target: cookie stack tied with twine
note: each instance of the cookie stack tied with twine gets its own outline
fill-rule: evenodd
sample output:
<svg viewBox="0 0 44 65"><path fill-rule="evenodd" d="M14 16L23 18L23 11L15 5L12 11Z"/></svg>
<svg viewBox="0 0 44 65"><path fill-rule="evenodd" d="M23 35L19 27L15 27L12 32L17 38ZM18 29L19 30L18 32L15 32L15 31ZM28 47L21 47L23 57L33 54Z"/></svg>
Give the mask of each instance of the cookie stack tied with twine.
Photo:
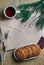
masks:
<svg viewBox="0 0 44 65"><path fill-rule="evenodd" d="M15 52L16 58L19 60L23 60L31 57L38 56L41 52L41 48L42 50L40 41L44 40L43 39L43 37L41 37L41 38L37 44L28 45L24 47L20 48L18 48ZM44 48L43 41L42 43L42 44Z"/></svg>

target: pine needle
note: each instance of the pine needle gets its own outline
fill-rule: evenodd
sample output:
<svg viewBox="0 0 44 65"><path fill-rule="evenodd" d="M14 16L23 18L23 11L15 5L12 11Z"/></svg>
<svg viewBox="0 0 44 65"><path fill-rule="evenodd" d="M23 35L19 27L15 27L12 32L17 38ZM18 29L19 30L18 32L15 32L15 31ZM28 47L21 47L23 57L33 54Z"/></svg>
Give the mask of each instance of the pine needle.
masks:
<svg viewBox="0 0 44 65"><path fill-rule="evenodd" d="M26 9L30 7L34 7L42 3L40 2L42 1L37 1L39 2L36 2L28 4L22 4L18 6L18 9Z"/></svg>

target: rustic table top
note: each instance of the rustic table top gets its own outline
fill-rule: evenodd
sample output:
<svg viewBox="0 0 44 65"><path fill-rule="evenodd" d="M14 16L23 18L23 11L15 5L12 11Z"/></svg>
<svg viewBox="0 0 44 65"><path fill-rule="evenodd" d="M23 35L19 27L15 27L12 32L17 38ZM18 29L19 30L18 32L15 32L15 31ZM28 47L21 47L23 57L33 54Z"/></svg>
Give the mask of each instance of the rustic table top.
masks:
<svg viewBox="0 0 44 65"><path fill-rule="evenodd" d="M12 54L12 49L11 51L7 51L6 53L5 64L3 65L44 65L44 49L40 52L42 53L38 56L39 57L35 59L30 61L22 62L17 62L13 59ZM17 6L20 2L21 5L21 3L25 3L29 2L38 1L36 0L6 0L8 1L4 0L0 0L0 12L3 12L2 11L6 5L11 4L13 4L15 7L17 3ZM0 22L2 20L1 18ZM1 61L0 64L1 65ZM25 1L26 2L24 2L24 1ZM2 3L3 3L3 4L2 5ZM5 5L5 3L6 3L6 4ZM1 14L2 13L0 13L0 14ZM4 20L3 19L3 21L4 21Z"/></svg>
<svg viewBox="0 0 44 65"><path fill-rule="evenodd" d="M36 57L36 59L24 62L17 62L13 59L12 54L13 49L12 51L7 51L6 53L5 64L3 65L44 65L44 48L41 52L41 53L38 57L37 59ZM1 62L0 64L1 65Z"/></svg>

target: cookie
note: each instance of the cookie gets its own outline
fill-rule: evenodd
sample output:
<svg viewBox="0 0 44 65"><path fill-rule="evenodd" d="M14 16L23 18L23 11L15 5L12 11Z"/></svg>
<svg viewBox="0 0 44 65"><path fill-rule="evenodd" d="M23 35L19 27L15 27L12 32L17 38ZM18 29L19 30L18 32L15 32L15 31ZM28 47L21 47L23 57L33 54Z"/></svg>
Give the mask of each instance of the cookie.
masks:
<svg viewBox="0 0 44 65"><path fill-rule="evenodd" d="M41 50L40 46L37 44L32 45L36 48L36 56L40 54Z"/></svg>
<svg viewBox="0 0 44 65"><path fill-rule="evenodd" d="M26 48L24 48L26 47L22 48L25 53L25 58L29 57L28 56L28 52Z"/></svg>
<svg viewBox="0 0 44 65"><path fill-rule="evenodd" d="M25 59L25 53L23 49L21 48L20 48L16 50L15 53L16 56L18 60L21 60Z"/></svg>
<svg viewBox="0 0 44 65"><path fill-rule="evenodd" d="M32 45L28 47L31 48L32 52L32 56L35 56L36 54L36 48Z"/></svg>
<svg viewBox="0 0 44 65"><path fill-rule="evenodd" d="M29 49L29 46L24 47L27 49L28 53L28 57L31 57L32 55L32 51L30 47Z"/></svg>

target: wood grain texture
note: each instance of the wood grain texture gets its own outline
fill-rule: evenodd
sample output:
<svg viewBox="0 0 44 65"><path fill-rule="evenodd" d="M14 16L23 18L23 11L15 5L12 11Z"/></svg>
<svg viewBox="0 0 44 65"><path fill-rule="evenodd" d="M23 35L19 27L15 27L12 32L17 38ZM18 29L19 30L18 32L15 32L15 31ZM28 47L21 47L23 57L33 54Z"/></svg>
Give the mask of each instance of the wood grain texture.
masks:
<svg viewBox="0 0 44 65"><path fill-rule="evenodd" d="M12 5L17 6L20 4L33 2L37 1L39 0L0 0L0 15L2 10L3 12L4 7L8 5Z"/></svg>
<svg viewBox="0 0 44 65"><path fill-rule="evenodd" d="M20 4L21 4L25 3L23 4L28 3L37 1L39 0L0 0L0 18L4 17L3 16L3 12L4 8L8 5L12 5L16 7Z"/></svg>
<svg viewBox="0 0 44 65"><path fill-rule="evenodd" d="M42 53L38 56L39 57L35 59L30 61L22 62L17 62L13 59L12 55L12 51L8 51L6 54L5 64L3 65L44 65L44 49L40 52ZM1 65L1 62L0 64Z"/></svg>
<svg viewBox="0 0 44 65"><path fill-rule="evenodd" d="M3 65L44 65L44 49L43 49L40 55L37 59L29 61L23 62L17 62L13 60L12 55L12 51L8 51L6 54L5 64ZM16 6L20 4L33 2L34 1L39 1L37 0L0 0L0 16L3 11L4 7L11 4L12 5ZM1 61L0 64L1 65Z"/></svg>

